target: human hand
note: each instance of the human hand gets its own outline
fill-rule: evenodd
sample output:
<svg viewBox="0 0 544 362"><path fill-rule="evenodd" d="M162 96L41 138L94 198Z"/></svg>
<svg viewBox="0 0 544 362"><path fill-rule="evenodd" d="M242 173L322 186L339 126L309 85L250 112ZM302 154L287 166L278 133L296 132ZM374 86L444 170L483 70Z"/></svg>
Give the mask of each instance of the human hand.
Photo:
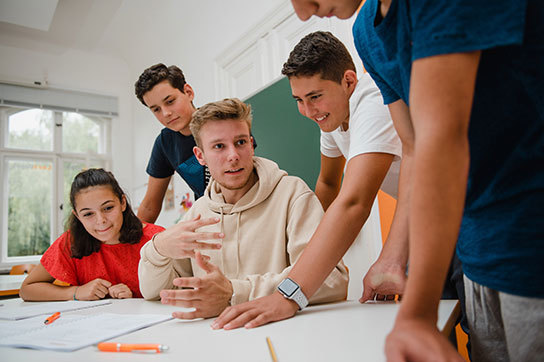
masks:
<svg viewBox="0 0 544 362"><path fill-rule="evenodd" d="M221 314L211 325L213 329L220 329L222 328L226 330L235 329L240 327L253 328L275 321L286 319L294 316L299 307L295 302L287 299L276 291L273 294L234 306L228 307Z"/></svg>
<svg viewBox="0 0 544 362"><path fill-rule="evenodd" d="M109 292L108 289L112 285L109 281L102 279L98 278L76 288L74 297L78 300L96 300L104 298Z"/></svg>
<svg viewBox="0 0 544 362"><path fill-rule="evenodd" d="M132 292L128 286L122 283L119 283L108 288L108 292L111 297L117 299L133 298L132 297L133 293Z"/></svg>
<svg viewBox="0 0 544 362"><path fill-rule="evenodd" d="M195 251L195 256L196 262L207 274L202 277L184 277L174 279L173 284L179 287L191 288L193 289L170 290L162 290L160 293L162 303L172 305L189 308L196 308L196 310L191 312L173 312L173 318L186 319L205 318L217 316L229 305L233 292L232 284L217 267L203 257L199 251Z"/></svg>
<svg viewBox="0 0 544 362"><path fill-rule="evenodd" d="M224 237L224 233L212 232L195 232L195 230L201 227L218 223L221 219L217 218L200 219L200 214L192 220L188 221L182 221L155 235L153 242L155 248L159 254L168 257L177 259L190 257L195 259L195 250L207 250L220 249L222 244L199 242L196 240L201 240L220 239Z"/></svg>
<svg viewBox="0 0 544 362"><path fill-rule="evenodd" d="M364 303L365 301L374 299L381 300L393 300L396 294L402 295L405 287L406 279L405 268L397 264L391 263L378 259L371 267L363 279L363 292L362 296L359 300L359 302Z"/></svg>
<svg viewBox="0 0 544 362"><path fill-rule="evenodd" d="M393 329L386 339L385 350L387 361L392 362L408 362L412 361L423 362L464 362L464 360L457 352L451 344L438 330L435 325L425 321L415 320L397 320Z"/></svg>

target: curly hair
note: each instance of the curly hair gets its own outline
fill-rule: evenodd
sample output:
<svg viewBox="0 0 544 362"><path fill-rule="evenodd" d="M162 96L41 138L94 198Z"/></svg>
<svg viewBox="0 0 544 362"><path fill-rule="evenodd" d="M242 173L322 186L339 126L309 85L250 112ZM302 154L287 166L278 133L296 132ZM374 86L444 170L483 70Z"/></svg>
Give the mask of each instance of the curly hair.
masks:
<svg viewBox="0 0 544 362"><path fill-rule="evenodd" d="M165 80L167 80L173 88L177 88L184 94L184 86L186 83L185 77L181 69L174 65L167 67L164 64L160 63L152 66L144 70L135 83L135 93L137 97L144 106L148 106L142 97L157 84Z"/></svg>
<svg viewBox="0 0 544 362"><path fill-rule="evenodd" d="M330 32L318 31L307 35L293 48L288 59L284 64L282 70L282 74L288 77L308 76L309 77L319 73L322 79L329 80L340 83L346 70L351 70L356 71L355 65L349 52L343 43Z"/></svg>
<svg viewBox="0 0 544 362"><path fill-rule="evenodd" d="M84 189L93 186L110 186L113 192L120 201L126 196L116 180L112 173L100 168L92 168L81 172L75 176L71 186L70 199L72 209L76 211L75 200L76 195ZM87 232L83 225L75 215L71 213L67 221L66 227L69 231L72 257L80 259L93 253L99 251L102 243ZM125 211L123 211L123 222L121 227L119 240L121 243L134 244L139 242L143 234L143 227L141 222L133 212L127 199Z"/></svg>

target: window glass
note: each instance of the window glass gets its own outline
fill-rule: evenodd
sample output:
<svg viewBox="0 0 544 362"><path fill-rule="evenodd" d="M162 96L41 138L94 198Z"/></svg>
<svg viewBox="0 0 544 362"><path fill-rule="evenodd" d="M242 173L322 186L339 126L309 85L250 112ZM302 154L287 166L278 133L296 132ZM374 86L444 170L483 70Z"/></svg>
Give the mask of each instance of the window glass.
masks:
<svg viewBox="0 0 544 362"><path fill-rule="evenodd" d="M91 118L81 114L69 112L62 112L63 122L63 151L71 153L85 153L89 152L94 153L104 153L100 148L100 124Z"/></svg>
<svg viewBox="0 0 544 362"><path fill-rule="evenodd" d="M53 148L53 127L54 113L53 111L37 109L30 109L17 112L10 115L8 119L8 138L7 147L32 150L51 151Z"/></svg>
<svg viewBox="0 0 544 362"><path fill-rule="evenodd" d="M51 238L52 179L53 165L51 161L31 160L13 160L7 160L8 202L8 257L40 255L49 247Z"/></svg>

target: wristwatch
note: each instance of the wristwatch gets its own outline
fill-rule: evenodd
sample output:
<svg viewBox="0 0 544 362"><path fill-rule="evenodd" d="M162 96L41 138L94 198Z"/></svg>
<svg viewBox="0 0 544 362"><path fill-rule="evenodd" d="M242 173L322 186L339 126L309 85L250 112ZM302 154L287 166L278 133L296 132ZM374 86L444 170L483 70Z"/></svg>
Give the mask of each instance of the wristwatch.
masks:
<svg viewBox="0 0 544 362"><path fill-rule="evenodd" d="M295 301L299 306L300 311L308 305L308 300L302 291L300 287L296 282L289 278L286 278L279 284L277 288L280 293L286 298Z"/></svg>

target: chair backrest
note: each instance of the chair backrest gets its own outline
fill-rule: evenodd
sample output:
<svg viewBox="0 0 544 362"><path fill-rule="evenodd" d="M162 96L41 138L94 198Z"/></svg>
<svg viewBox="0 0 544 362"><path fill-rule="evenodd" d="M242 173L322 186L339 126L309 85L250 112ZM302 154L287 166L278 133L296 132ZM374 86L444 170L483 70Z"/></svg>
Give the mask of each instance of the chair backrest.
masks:
<svg viewBox="0 0 544 362"><path fill-rule="evenodd" d="M388 194L381 190L379 190L377 197L378 201L380 220L381 233L382 237L382 243L384 243L387 239L393 219L396 207L397 200Z"/></svg>
<svg viewBox="0 0 544 362"><path fill-rule="evenodd" d="M27 274L31 272L34 267L36 267L36 265L34 264L20 264L12 267L10 271L10 275L18 275Z"/></svg>

